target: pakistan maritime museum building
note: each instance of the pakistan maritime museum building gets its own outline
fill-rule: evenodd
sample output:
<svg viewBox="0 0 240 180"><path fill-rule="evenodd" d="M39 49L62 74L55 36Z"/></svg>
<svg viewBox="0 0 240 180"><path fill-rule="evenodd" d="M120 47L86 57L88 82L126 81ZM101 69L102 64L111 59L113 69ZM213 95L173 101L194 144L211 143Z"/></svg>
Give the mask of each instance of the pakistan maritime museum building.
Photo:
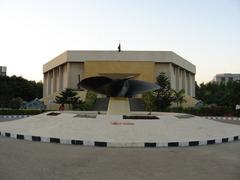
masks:
<svg viewBox="0 0 240 180"><path fill-rule="evenodd" d="M131 76L135 76L137 80L142 80L155 83L156 79L160 72L164 72L169 78L172 89L179 90L184 89L186 94L192 97L195 97L195 80L196 66L175 53L171 51L95 51L76 51L67 51L61 54L47 63L43 65L44 82L43 95L46 98L67 88L77 89L79 80L93 76L105 76L115 78L121 78Z"/></svg>

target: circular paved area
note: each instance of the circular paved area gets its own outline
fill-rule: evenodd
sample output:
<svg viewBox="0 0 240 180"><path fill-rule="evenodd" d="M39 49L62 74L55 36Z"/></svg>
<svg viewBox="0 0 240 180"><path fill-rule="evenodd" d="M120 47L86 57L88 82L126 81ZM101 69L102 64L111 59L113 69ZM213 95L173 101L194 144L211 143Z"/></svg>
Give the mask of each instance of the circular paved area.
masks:
<svg viewBox="0 0 240 180"><path fill-rule="evenodd" d="M49 116L45 113L15 121L4 122L0 122L0 131L2 135L6 136L35 141L50 142L69 144L77 144L95 146L124 147L155 147L178 146L185 146L211 144L233 141L239 139L240 131L240 126L218 122L195 116L191 116L180 114L161 113L157 114L160 119L154 120L130 120L122 119L122 116L114 115L98 115L94 118L92 115L88 117L79 116L75 113L62 113L56 116Z"/></svg>

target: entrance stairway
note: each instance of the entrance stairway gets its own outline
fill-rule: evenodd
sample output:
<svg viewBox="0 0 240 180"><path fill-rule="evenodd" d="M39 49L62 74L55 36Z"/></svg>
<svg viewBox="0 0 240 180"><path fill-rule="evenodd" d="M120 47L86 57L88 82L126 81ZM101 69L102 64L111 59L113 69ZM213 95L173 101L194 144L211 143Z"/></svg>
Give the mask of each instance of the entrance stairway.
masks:
<svg viewBox="0 0 240 180"><path fill-rule="evenodd" d="M131 98L129 99L130 105L131 112L132 111L145 111L145 105L142 99L140 98Z"/></svg>
<svg viewBox="0 0 240 180"><path fill-rule="evenodd" d="M109 100L109 98L97 98L95 104L92 109L94 111L107 111Z"/></svg>
<svg viewBox="0 0 240 180"><path fill-rule="evenodd" d="M141 98L131 98L129 99L130 107L131 111L145 111L145 107L144 103ZM94 111L107 111L108 108L109 98L97 98L96 102L92 109Z"/></svg>

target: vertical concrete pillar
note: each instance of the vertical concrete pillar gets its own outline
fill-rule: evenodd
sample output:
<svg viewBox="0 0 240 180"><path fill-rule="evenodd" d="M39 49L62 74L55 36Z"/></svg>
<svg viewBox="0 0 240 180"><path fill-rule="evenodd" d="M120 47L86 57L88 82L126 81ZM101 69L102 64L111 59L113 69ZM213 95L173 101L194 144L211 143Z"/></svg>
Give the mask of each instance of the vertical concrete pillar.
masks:
<svg viewBox="0 0 240 180"><path fill-rule="evenodd" d="M192 75L193 74L189 73L189 88L190 90L189 95L192 96L193 88Z"/></svg>
<svg viewBox="0 0 240 180"><path fill-rule="evenodd" d="M53 72L53 90L52 91L53 93L56 92L56 69L54 67Z"/></svg>
<svg viewBox="0 0 240 180"><path fill-rule="evenodd" d="M51 75L49 70L47 73L47 83L48 81L47 86L47 95L51 94Z"/></svg>
<svg viewBox="0 0 240 180"><path fill-rule="evenodd" d="M170 76L170 80L169 78L170 82L170 84L172 89L176 89L176 74L175 73L177 72L174 72L174 66L171 64L169 64L170 74L169 72Z"/></svg>
<svg viewBox="0 0 240 180"><path fill-rule="evenodd" d="M176 91L179 91L179 67L176 67L175 69L176 83Z"/></svg>
<svg viewBox="0 0 240 180"><path fill-rule="evenodd" d="M186 70L183 70L183 88L185 92L186 96L188 93L187 80L187 74Z"/></svg>
<svg viewBox="0 0 240 180"><path fill-rule="evenodd" d="M43 76L43 96L44 98L47 94L47 73L44 73Z"/></svg>
<svg viewBox="0 0 240 180"><path fill-rule="evenodd" d="M67 88L71 88L71 83L70 70L70 63L67 63L67 70L66 74L67 78L66 76L67 84Z"/></svg>
<svg viewBox="0 0 240 180"><path fill-rule="evenodd" d="M190 83L189 72L186 72L186 85L187 93L185 94L190 95Z"/></svg>
<svg viewBox="0 0 240 180"><path fill-rule="evenodd" d="M182 73L182 89L184 89L185 93L186 94L187 94L186 90L187 92L186 87L186 72L183 68Z"/></svg>
<svg viewBox="0 0 240 180"><path fill-rule="evenodd" d="M57 66L55 69L55 84L56 82L55 86L55 90L56 92L59 91L59 69Z"/></svg>
<svg viewBox="0 0 240 180"><path fill-rule="evenodd" d="M183 72L181 68L179 68L179 79L178 77L179 83L179 90L182 90L183 89L182 82L182 78L183 80L182 75L183 77L182 72Z"/></svg>
<svg viewBox="0 0 240 180"><path fill-rule="evenodd" d="M172 87L172 83L171 85L172 79L172 68L170 63L169 62L168 69L168 75L171 87Z"/></svg>
<svg viewBox="0 0 240 180"><path fill-rule="evenodd" d="M53 68L50 72L50 74L51 80L50 78L51 84L51 89L50 94L54 93L53 92L54 81L53 80Z"/></svg>
<svg viewBox="0 0 240 180"><path fill-rule="evenodd" d="M195 74L192 74L193 83L193 87L192 96L195 97Z"/></svg>
<svg viewBox="0 0 240 180"><path fill-rule="evenodd" d="M59 73L58 78L59 83L58 81L59 88L58 86L58 91L62 91L63 89L63 68L61 64L58 68L59 68L58 73Z"/></svg>

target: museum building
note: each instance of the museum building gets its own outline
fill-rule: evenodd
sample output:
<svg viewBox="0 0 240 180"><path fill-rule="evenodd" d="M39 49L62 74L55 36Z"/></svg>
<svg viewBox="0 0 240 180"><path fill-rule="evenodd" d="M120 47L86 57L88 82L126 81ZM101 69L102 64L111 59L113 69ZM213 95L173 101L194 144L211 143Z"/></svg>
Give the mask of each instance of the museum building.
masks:
<svg viewBox="0 0 240 180"><path fill-rule="evenodd" d="M163 71L169 78L171 84L171 88L178 90L184 89L187 96L195 97L195 80L196 66L175 53L171 51L98 51L89 50L89 51L76 50L72 51L66 51L43 65L44 82L43 85L43 97L46 98L63 90L66 88L79 89L78 85L79 81L85 78L93 76L105 76L113 78L122 78L131 76L135 76L135 79L156 83L156 77Z"/></svg>

